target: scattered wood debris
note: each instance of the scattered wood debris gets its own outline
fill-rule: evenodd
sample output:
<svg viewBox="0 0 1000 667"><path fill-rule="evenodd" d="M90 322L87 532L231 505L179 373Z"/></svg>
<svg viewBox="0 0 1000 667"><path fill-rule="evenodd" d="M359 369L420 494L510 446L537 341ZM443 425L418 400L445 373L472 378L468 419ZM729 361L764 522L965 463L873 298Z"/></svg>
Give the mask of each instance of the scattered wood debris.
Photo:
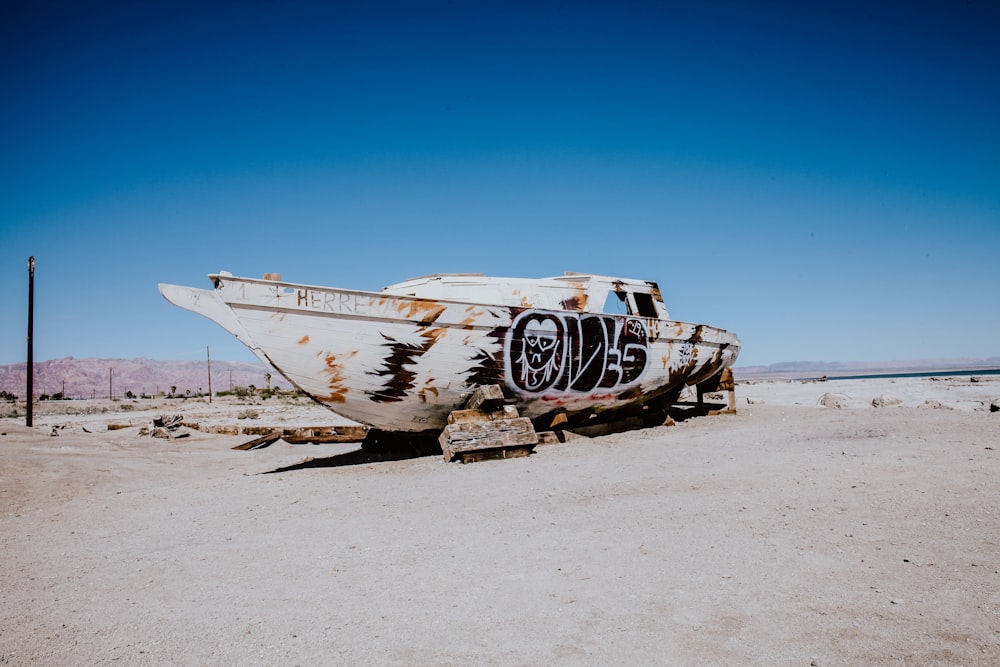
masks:
<svg viewBox="0 0 1000 667"><path fill-rule="evenodd" d="M175 439L189 437L189 433L179 431L183 426L183 417L180 415L172 416L159 416L153 418L151 427L148 425L141 428L139 432L139 436L149 436L166 439ZM113 425L109 424L109 431Z"/></svg>
<svg viewBox="0 0 1000 667"><path fill-rule="evenodd" d="M362 442L369 431L368 427L360 425L287 427L268 425L241 426L237 425L205 425L194 422L184 422L182 426L205 433L231 435L265 435L275 432L280 433L281 439L290 444L316 444Z"/></svg>
<svg viewBox="0 0 1000 667"><path fill-rule="evenodd" d="M269 446L283 437L279 431L273 431L265 435L261 436L242 444L232 447L235 450L251 450L264 448Z"/></svg>

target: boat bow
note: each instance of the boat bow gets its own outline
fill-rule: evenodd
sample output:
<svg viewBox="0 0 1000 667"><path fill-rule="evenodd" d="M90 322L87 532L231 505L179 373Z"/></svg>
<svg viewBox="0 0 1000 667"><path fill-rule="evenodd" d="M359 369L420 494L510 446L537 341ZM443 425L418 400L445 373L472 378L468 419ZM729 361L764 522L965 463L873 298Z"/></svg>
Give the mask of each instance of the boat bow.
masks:
<svg viewBox="0 0 1000 667"><path fill-rule="evenodd" d="M211 319L233 335L265 363L269 362L238 320L229 305L225 303L215 291L161 283L158 288L162 296L172 304Z"/></svg>

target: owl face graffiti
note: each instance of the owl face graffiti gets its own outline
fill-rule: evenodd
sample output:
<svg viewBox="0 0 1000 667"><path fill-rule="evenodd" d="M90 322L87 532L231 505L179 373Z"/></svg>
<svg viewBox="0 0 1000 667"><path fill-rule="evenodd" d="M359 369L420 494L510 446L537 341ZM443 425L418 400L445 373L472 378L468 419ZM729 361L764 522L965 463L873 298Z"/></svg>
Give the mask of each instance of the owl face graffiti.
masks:
<svg viewBox="0 0 1000 667"><path fill-rule="evenodd" d="M648 332L644 322L637 318L582 313L557 313L526 310L515 318L505 337L505 367L508 386L521 393L544 394L580 394L598 391L605 392L622 390L637 381L645 369L648 361Z"/></svg>
<svg viewBox="0 0 1000 667"><path fill-rule="evenodd" d="M551 317L539 318L532 317L527 319L523 329L523 344L517 362L519 369L520 384L527 389L533 391L548 385L560 369L561 361L560 349L562 331L557 320Z"/></svg>

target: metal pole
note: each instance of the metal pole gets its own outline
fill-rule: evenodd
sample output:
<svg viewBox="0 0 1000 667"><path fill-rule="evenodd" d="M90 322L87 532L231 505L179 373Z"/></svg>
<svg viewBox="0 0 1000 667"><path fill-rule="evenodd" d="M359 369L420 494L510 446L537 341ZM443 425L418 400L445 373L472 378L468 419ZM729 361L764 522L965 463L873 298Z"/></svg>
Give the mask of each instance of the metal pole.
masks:
<svg viewBox="0 0 1000 667"><path fill-rule="evenodd" d="M28 310L27 333L27 361L26 363L27 393L26 426L33 427L33 308L34 276L34 256L30 256L28 261L29 275Z"/></svg>
<svg viewBox="0 0 1000 667"><path fill-rule="evenodd" d="M208 377L208 389L209 403L212 403L211 373L210 352L209 346L206 346L207 365Z"/></svg>
<svg viewBox="0 0 1000 667"><path fill-rule="evenodd" d="M113 400L113 368L109 368L109 400Z"/></svg>

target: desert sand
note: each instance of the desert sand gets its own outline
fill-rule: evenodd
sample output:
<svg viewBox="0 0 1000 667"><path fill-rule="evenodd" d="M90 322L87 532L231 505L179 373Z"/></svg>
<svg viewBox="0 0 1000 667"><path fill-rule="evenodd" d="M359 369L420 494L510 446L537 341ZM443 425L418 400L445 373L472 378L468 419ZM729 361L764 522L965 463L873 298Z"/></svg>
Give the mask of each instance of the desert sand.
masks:
<svg viewBox="0 0 1000 667"><path fill-rule="evenodd" d="M1000 661L1000 416L989 407L1000 399L1000 376L820 382L768 381L737 385L737 414L693 418L675 424L540 447L528 458L447 465L440 456L366 462L354 444L276 445L251 452L230 449L248 438L192 431L174 440L139 435L154 415L184 414L184 420L233 422L251 406L233 402L110 403L66 402L39 406L31 429L21 416L0 418L0 665L124 664L635 665L997 665ZM267 401L253 406L259 424L336 424L334 415L308 404ZM108 423L133 425L109 432Z"/></svg>

